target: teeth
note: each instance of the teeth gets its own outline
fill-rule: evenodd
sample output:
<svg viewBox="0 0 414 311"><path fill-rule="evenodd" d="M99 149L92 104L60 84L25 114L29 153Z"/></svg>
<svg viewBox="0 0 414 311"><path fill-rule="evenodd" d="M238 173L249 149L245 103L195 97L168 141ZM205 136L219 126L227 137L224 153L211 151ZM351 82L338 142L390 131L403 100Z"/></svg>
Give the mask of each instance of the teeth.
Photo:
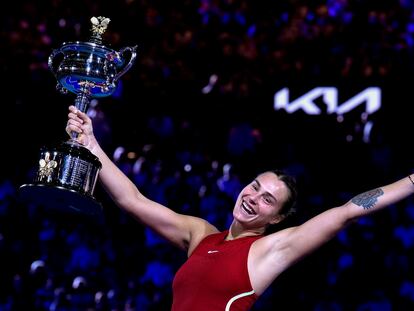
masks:
<svg viewBox="0 0 414 311"><path fill-rule="evenodd" d="M242 206L247 212L247 213L252 215L256 214L254 210L248 206L245 202L243 202Z"/></svg>

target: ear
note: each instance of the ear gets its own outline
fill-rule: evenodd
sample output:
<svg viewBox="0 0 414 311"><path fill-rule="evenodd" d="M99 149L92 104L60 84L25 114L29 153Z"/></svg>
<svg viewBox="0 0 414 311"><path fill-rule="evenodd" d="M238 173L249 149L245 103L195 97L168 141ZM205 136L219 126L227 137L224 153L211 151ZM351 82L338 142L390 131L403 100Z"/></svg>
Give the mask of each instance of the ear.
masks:
<svg viewBox="0 0 414 311"><path fill-rule="evenodd" d="M276 214L270 222L271 225L277 224L278 223L285 219L287 217L284 215L278 214L277 216Z"/></svg>

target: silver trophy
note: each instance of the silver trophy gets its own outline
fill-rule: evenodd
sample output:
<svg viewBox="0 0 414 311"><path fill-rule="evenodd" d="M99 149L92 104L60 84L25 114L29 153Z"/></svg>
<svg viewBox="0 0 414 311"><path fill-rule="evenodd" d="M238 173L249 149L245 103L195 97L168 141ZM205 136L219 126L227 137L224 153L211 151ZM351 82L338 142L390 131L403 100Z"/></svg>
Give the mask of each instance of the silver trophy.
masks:
<svg viewBox="0 0 414 311"><path fill-rule="evenodd" d="M102 44L102 37L111 19L99 16L91 18L91 36L88 42L74 42L64 43L59 49L53 50L48 60L48 66L55 76L57 81L57 89L64 94L70 92L76 94L74 105L81 111L86 113L91 99L109 96L116 90L118 79L129 70L136 60L136 47L124 47L119 52L109 48ZM29 202L33 202L48 208L78 212L84 214L95 215L101 212L103 206L92 196L101 166L100 160L86 148L76 142L77 134L73 132L70 139L55 147L41 149L39 164L35 180L31 183L22 185L19 190L21 198Z"/></svg>

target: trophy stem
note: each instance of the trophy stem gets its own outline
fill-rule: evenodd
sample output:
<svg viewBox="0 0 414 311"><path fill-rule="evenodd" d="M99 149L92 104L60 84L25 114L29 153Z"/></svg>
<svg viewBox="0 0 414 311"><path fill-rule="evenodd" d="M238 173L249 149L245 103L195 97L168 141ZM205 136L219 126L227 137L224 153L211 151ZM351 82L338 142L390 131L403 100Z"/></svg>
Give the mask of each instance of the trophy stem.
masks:
<svg viewBox="0 0 414 311"><path fill-rule="evenodd" d="M79 110L85 113L86 113L87 110L90 102L90 96L88 91L83 91L78 93L76 98L75 101L75 107Z"/></svg>
<svg viewBox="0 0 414 311"><path fill-rule="evenodd" d="M90 103L90 99L89 92L83 88L82 90L83 91L78 93L74 103L75 107L79 110L85 113L87 112ZM71 134L71 136L72 140L76 140L77 136L78 138L78 133L72 131Z"/></svg>

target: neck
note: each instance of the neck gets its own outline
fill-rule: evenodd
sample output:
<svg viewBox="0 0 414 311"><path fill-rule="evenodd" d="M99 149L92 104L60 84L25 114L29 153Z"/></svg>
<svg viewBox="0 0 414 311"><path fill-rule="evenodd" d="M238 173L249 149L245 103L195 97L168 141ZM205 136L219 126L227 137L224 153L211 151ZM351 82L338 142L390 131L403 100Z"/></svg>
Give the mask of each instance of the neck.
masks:
<svg viewBox="0 0 414 311"><path fill-rule="evenodd" d="M231 226L227 235L226 240L232 240L244 237L251 236L256 236L264 234L264 228L247 229L243 228L239 223L233 222Z"/></svg>

